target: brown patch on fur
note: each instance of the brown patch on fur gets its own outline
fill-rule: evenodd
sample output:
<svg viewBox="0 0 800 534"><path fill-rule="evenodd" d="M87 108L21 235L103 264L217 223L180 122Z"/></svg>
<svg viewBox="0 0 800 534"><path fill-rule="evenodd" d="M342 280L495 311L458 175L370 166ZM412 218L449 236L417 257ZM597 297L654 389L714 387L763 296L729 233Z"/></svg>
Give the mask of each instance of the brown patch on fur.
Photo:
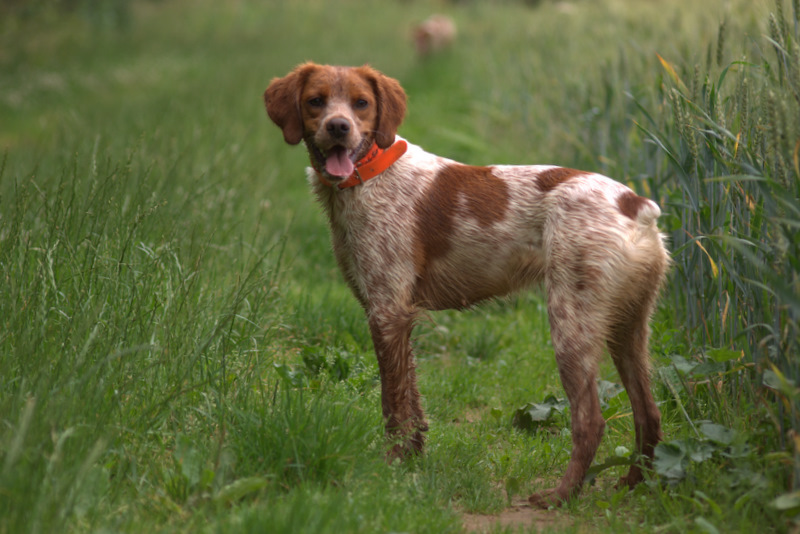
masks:
<svg viewBox="0 0 800 534"><path fill-rule="evenodd" d="M585 254L580 251L574 261L572 269L575 277L575 289L579 292L589 289L594 289L598 284L602 274L600 269L592 265L588 262Z"/></svg>
<svg viewBox="0 0 800 534"><path fill-rule="evenodd" d="M543 171L538 175L536 184L539 190L543 193L547 193L562 183L578 175L586 174L585 172L569 168L557 167Z"/></svg>
<svg viewBox="0 0 800 534"><path fill-rule="evenodd" d="M473 221L489 235L493 232L492 225L505 219L510 202L508 185L493 174L491 168L453 164L440 169L431 185L415 206L416 222L413 256L416 275L415 301L427 309L462 309L498 294L508 292L509 279L495 280L479 283L456 274L443 278L431 268L431 261L444 257L450 252L452 245L451 241L456 233L454 221ZM520 266L519 276L527 275L526 266Z"/></svg>
<svg viewBox="0 0 800 534"><path fill-rule="evenodd" d="M299 66L286 76L282 78L274 78L264 93L264 100L266 109L269 116L282 131L286 142L292 145L298 144L302 140L304 135L303 122L300 104L300 96L303 86L310 75L320 67L314 64L307 63Z"/></svg>
<svg viewBox="0 0 800 534"><path fill-rule="evenodd" d="M394 142L397 131L404 118L406 110L406 96L404 91L397 81L367 66L357 68L356 72L370 81L377 99L378 114L377 125L375 129L375 140L380 148L387 148Z"/></svg>
<svg viewBox="0 0 800 534"><path fill-rule="evenodd" d="M416 206L417 218L417 246L414 252L419 274L424 270L424 265L429 261L446 254L450 247L449 237L453 234L454 219L464 203L465 215L476 220L480 226L486 228L504 219L509 201L508 186L504 181L494 176L489 167L477 167L457 164L447 166L440 170L435 180L425 196Z"/></svg>
<svg viewBox="0 0 800 534"><path fill-rule="evenodd" d="M647 199L636 194L631 191L628 191L619 196L617 200L617 206L621 213L632 220L636 220L641 207L647 203Z"/></svg>

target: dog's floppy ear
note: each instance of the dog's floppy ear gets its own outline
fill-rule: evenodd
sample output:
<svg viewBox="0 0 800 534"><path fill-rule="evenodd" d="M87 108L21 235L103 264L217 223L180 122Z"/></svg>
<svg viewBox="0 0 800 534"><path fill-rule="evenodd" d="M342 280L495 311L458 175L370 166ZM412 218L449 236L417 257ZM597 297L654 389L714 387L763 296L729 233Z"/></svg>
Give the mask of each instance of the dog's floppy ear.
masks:
<svg viewBox="0 0 800 534"><path fill-rule="evenodd" d="M359 68L372 82L378 104L378 122L374 139L380 148L388 148L394 141L396 132L403 120L406 109L406 95L398 81L383 74L365 65Z"/></svg>
<svg viewBox="0 0 800 534"><path fill-rule="evenodd" d="M273 79L264 93L264 100L267 112L269 116L277 126L281 128L286 142L292 145L298 144L303 139L303 124L299 99L303 86L311 73L317 66L312 63L306 63L297 67L285 77Z"/></svg>

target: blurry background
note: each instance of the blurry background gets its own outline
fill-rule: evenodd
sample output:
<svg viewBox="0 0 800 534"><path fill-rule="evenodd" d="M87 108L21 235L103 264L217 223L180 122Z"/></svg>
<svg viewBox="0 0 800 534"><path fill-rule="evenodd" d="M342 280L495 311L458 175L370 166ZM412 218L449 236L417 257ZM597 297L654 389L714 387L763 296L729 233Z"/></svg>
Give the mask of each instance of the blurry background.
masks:
<svg viewBox="0 0 800 534"><path fill-rule="evenodd" d="M659 201L676 264L653 327L654 378L668 436L651 483L628 495L612 487L633 447L631 417L623 394L606 400L607 429L595 487L566 511L526 517L527 526L553 528L700 530L787 529L799 507L797 456L800 173L800 59L797 2L656 0L336 1L41 0L0 3L0 532L180 530L319 532L441 532L472 528L465 513L497 514L520 497L556 482L569 454L568 416L559 407L540 423L520 423L547 396L561 397L540 294L528 294L465 313L438 313L417 328L421 388L432 423L427 456L406 466L384 465L377 371L363 314L342 283L330 250L326 225L305 184L306 152L287 145L264 112L262 94L269 82L304 61L372 66L399 80L408 94L408 114L399 134L430 151L471 164L549 163L602 172ZM417 49L422 23L436 14L446 17L456 30L423 55ZM610 365L603 378L618 381Z"/></svg>

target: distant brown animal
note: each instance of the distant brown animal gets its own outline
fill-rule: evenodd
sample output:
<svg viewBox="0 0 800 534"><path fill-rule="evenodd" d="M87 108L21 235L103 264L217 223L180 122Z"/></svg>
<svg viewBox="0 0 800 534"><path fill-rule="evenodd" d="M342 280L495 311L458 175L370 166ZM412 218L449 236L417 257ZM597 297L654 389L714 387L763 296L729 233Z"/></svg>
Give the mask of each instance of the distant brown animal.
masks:
<svg viewBox="0 0 800 534"><path fill-rule="evenodd" d="M438 52L446 48L452 44L456 36L457 32L455 22L449 17L437 14L430 17L414 27L413 32L414 43L417 54L422 57Z"/></svg>
<svg viewBox="0 0 800 534"><path fill-rule="evenodd" d="M368 67L337 67L305 63L282 78L273 79L265 93L266 110L290 145L304 141L312 163L307 176L329 219L335 256L348 285L365 310L379 364L383 410L387 434L393 441L388 458L399 458L422 451L427 425L418 393L410 338L415 320L425 310L460 309L543 282L546 289L552 340L561 380L571 406L572 455L558 487L529 496L535 506L557 505L577 494L599 445L605 427L597 392L598 364L606 344L632 403L637 450L649 462L661 437L660 414L650 391L648 346L649 320L670 259L656 224L659 206L616 181L598 174L553 166L471 166L429 153L395 135L406 111L406 96L398 82ZM634 464L620 482L632 486L643 480L642 467Z"/></svg>

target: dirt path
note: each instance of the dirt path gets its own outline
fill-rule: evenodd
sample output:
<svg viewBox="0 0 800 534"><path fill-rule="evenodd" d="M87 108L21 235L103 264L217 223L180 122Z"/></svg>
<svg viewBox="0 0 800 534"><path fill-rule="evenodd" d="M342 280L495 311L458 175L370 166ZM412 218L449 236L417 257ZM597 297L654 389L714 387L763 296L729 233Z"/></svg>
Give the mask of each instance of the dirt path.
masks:
<svg viewBox="0 0 800 534"><path fill-rule="evenodd" d="M482 533L491 531L496 526L519 528L523 527L527 532L532 526L535 530L544 531L556 525L566 526L567 520L555 511L537 509L530 507L525 499L515 499L510 507L495 515L485 515L464 513L462 523L465 531L472 533Z"/></svg>

